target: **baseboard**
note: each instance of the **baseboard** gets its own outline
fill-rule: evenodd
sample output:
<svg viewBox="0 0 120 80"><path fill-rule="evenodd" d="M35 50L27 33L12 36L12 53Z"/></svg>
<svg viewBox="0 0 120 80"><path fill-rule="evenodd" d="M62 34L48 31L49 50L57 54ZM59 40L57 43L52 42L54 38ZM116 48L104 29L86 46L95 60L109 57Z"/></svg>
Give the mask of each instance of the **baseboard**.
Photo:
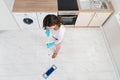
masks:
<svg viewBox="0 0 120 80"><path fill-rule="evenodd" d="M103 36L107 49L112 62L116 75L118 79L119 80L120 80L120 73L119 73L117 65L112 54L112 52L111 48L109 44L109 42L105 34L105 32L103 28L103 26L100 27L101 31L101 32Z"/></svg>

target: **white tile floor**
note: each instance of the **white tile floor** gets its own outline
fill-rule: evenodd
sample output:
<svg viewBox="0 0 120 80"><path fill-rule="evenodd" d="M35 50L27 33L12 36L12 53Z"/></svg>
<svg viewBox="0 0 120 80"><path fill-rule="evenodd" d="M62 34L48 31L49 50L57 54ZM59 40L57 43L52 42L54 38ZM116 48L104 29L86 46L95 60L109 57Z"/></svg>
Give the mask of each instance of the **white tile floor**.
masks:
<svg viewBox="0 0 120 80"><path fill-rule="evenodd" d="M113 66L111 61L101 32L100 29L86 29L76 28L78 29L73 28L69 29L67 28L66 30L65 37L62 48L56 59L51 59L52 52L51 50L46 48L45 44L47 40L43 31L34 30L32 31L25 31L27 30L21 31L0 31L0 80L45 80L42 76L43 73L53 64L57 66L57 70L52 73L48 78L47 80L117 80Z"/></svg>

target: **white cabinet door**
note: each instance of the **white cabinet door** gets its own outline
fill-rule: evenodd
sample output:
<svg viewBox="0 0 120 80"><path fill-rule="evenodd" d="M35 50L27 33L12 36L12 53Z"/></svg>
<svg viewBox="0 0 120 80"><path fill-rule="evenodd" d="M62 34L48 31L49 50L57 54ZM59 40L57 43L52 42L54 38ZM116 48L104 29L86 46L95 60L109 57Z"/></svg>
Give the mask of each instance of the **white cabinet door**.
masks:
<svg viewBox="0 0 120 80"><path fill-rule="evenodd" d="M21 29L39 29L38 21L37 20L37 16L35 12L27 13L15 13L17 12L13 13L14 16L17 22ZM27 18L27 19L26 20L26 18Z"/></svg>
<svg viewBox="0 0 120 80"><path fill-rule="evenodd" d="M37 12L37 14L39 26L41 29L43 26L43 20L46 15L51 14L57 15L57 12Z"/></svg>
<svg viewBox="0 0 120 80"><path fill-rule="evenodd" d="M88 26L90 21L94 15L94 12L80 12L76 21L75 27L76 26Z"/></svg>
<svg viewBox="0 0 120 80"><path fill-rule="evenodd" d="M92 20L89 25L90 26L101 26L109 16L111 13L109 12L104 13L106 12L97 12Z"/></svg>

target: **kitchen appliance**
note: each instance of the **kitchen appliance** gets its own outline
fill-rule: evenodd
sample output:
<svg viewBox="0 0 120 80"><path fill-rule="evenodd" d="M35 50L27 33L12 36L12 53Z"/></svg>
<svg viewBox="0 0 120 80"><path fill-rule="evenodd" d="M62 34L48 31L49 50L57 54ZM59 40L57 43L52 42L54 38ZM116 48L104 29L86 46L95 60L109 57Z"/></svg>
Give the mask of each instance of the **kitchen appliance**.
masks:
<svg viewBox="0 0 120 80"><path fill-rule="evenodd" d="M61 10L68 10L66 11L73 10L78 10L78 7L77 0L58 0L58 8L59 12Z"/></svg>
<svg viewBox="0 0 120 80"><path fill-rule="evenodd" d="M36 13L32 12L28 13L19 12L19 13L14 12L13 14L17 22L21 29L39 29L39 26L37 17Z"/></svg>
<svg viewBox="0 0 120 80"><path fill-rule="evenodd" d="M65 25L75 25L75 24L78 14L77 12L59 12L58 15L59 16L62 18L64 26Z"/></svg>
<svg viewBox="0 0 120 80"><path fill-rule="evenodd" d="M78 12L79 8L78 7L77 0L58 0L58 7L59 13L58 11L58 16L60 16L63 20L64 25L75 25L76 20L78 15Z"/></svg>

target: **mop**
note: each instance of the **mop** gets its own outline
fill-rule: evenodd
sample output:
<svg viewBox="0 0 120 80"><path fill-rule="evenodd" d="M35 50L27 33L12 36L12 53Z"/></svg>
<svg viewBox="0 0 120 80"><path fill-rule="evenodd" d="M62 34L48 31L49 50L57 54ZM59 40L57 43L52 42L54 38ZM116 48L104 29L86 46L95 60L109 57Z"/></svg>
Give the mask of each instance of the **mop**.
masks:
<svg viewBox="0 0 120 80"><path fill-rule="evenodd" d="M43 75L44 78L46 79L58 68L54 65L52 65Z"/></svg>
<svg viewBox="0 0 120 80"><path fill-rule="evenodd" d="M48 29L46 29L45 33L47 37L47 44L46 45L50 52L48 52L48 56L49 60L48 61L50 66L50 61L51 57L50 54L51 56L51 51L52 53L54 48L55 42L54 44L53 40L51 40L50 34L50 30ZM46 79L58 68L54 65L51 66L50 67L43 75L44 78ZM54 64L54 62L52 63ZM52 42L51 43L51 41L52 41Z"/></svg>

